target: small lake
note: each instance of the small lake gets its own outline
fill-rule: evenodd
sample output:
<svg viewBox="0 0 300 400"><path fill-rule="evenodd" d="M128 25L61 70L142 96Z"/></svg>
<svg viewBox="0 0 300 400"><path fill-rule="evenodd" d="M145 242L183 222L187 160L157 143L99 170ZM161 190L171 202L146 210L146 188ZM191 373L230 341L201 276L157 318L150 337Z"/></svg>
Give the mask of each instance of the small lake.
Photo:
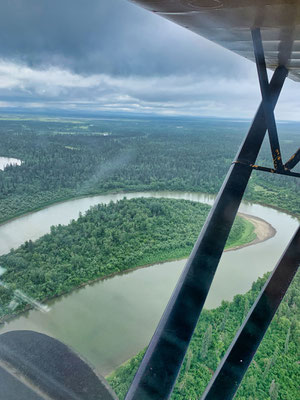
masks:
<svg viewBox="0 0 300 400"><path fill-rule="evenodd" d="M5 167L9 165L21 165L22 163L22 161L18 159L5 157L0 157L0 170L4 170Z"/></svg>
<svg viewBox="0 0 300 400"><path fill-rule="evenodd" d="M18 329L30 329L48 334L70 345L96 366L100 373L107 374L147 345L152 335L183 268L187 260L181 260L154 265L115 276L74 291L70 294L49 302L51 309L48 313L32 310L6 324L0 332ZM249 290L253 281L266 272L272 270L297 227L299 222L289 215L271 208L251 203L243 203L238 211L263 218L278 231L274 237L264 242L237 250L224 253L212 285L210 294L205 304L205 308L213 308L219 305L222 300L231 300L235 294L244 293ZM37 212L24 216L0 226L1 241L0 252L2 254L30 239L34 240L50 231L50 225L67 224L78 217L79 212L85 212L92 205L120 200L125 196L129 199L139 197L148 197L185 199L210 204L214 202L214 196L197 193L167 192L148 192L142 193L114 194L77 199L54 205Z"/></svg>

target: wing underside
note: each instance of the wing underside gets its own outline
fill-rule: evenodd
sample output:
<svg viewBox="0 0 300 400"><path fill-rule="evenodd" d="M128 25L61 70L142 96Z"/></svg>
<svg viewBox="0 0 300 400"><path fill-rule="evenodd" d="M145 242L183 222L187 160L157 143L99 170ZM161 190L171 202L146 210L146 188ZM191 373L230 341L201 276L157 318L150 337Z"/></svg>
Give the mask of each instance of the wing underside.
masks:
<svg viewBox="0 0 300 400"><path fill-rule="evenodd" d="M251 29L260 27L267 67L273 70L281 64L289 70L289 77L296 81L300 81L300 17L299 12L300 0L191 0L131 0L136 3L220 45L250 60L255 61L251 33Z"/></svg>

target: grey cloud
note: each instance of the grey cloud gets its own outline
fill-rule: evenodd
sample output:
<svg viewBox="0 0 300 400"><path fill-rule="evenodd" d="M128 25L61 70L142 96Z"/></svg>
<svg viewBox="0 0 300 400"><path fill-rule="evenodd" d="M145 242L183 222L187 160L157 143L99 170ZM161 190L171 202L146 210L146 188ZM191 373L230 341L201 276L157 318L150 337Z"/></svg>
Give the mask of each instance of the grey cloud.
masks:
<svg viewBox="0 0 300 400"><path fill-rule="evenodd" d="M230 117L251 117L255 112L260 96L254 64L160 17L138 7L125 0L2 0L0 6L0 107L16 107L73 110L138 112L163 114L210 115ZM297 84L288 82L282 96L277 113L278 117L284 119L298 119L300 103L297 94Z"/></svg>
<svg viewBox="0 0 300 400"><path fill-rule="evenodd" d="M260 98L255 69L244 78L204 77L196 79L194 75L175 75L147 77L127 76L123 77L104 74L98 74L85 76L73 73L67 70L52 67L46 70L42 69L35 69L19 64L0 62L0 87L1 91L0 106L5 107L24 107L30 110L40 108L61 110L99 112L120 112L147 113L169 115L201 115L227 117L252 117L259 102ZM297 119L297 110L300 106L299 100L295 96L291 97L293 103L292 108L289 99L294 88L294 82L288 82L283 95L283 102L276 113L280 119Z"/></svg>
<svg viewBox="0 0 300 400"><path fill-rule="evenodd" d="M241 73L243 62L239 58L184 29L125 0L2 0L0 8L0 56L25 62L29 66L36 67L52 65L59 65L79 73L91 74L104 73L123 76L134 75L144 76L194 73L198 75L220 74L224 76Z"/></svg>

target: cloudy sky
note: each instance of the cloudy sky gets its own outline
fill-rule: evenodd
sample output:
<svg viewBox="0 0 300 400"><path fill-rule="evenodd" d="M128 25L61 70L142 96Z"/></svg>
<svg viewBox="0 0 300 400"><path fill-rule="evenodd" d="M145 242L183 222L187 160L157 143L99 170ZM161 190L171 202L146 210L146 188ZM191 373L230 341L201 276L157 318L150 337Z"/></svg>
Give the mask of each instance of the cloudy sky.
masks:
<svg viewBox="0 0 300 400"><path fill-rule="evenodd" d="M184 29L125 0L1 0L0 9L0 110L58 110L78 112L115 112L152 113L166 115L182 115L236 117L252 117L259 102L259 91L254 64ZM281 97L276 116L281 119L300 120L300 85L288 80Z"/></svg>

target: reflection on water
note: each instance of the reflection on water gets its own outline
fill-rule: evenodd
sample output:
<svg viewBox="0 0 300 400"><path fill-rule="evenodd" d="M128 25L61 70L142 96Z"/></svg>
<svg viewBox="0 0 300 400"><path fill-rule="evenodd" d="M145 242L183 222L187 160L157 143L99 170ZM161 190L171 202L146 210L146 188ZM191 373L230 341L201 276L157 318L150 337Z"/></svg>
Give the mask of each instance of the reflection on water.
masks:
<svg viewBox="0 0 300 400"><path fill-rule="evenodd" d="M4 170L4 168L8 165L21 165L22 161L18 159L5 157L0 157L0 170Z"/></svg>
<svg viewBox="0 0 300 400"><path fill-rule="evenodd" d="M159 264L120 275L115 276L74 291L70 294L47 303L51 309L49 313L43 314L35 310L30 311L5 325L1 331L19 329L31 329L46 333L59 339L76 349L94 364L102 374L106 374L147 345L172 292L185 263L185 260ZM223 299L231 300L235 294L246 292L251 287L251 283L266 272L272 270L298 225L297 220L286 214L270 208L254 204L243 203L240 208L242 212L265 219L277 230L277 234L272 238L264 242L235 251L224 253L212 285L205 307L210 308L218 306ZM123 199L124 193L115 195L97 196L74 200L52 206L45 209L10 222L0 227L0 235L6 239L1 243L0 252L5 253L12 247L18 246L26 240L35 239L50 231L50 226L57 223L66 224L93 205ZM125 194L128 199L136 197L163 197L193 200L209 204L213 203L214 197L196 193L148 192Z"/></svg>

